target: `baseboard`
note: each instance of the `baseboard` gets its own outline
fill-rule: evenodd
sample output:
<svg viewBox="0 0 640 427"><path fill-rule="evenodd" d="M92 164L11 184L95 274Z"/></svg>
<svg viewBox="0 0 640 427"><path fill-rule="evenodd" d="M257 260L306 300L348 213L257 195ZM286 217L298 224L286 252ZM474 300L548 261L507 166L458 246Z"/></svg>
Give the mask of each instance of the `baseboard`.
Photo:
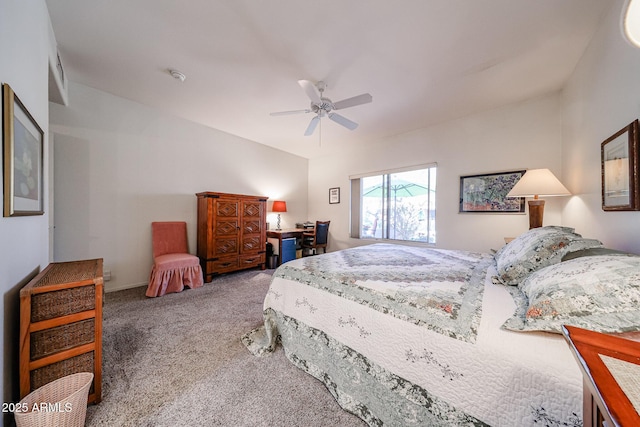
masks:
<svg viewBox="0 0 640 427"><path fill-rule="evenodd" d="M115 292L118 291L135 288L148 285L148 282L142 282L140 283L135 283L125 284L113 287L109 286L105 284L104 289L105 293Z"/></svg>

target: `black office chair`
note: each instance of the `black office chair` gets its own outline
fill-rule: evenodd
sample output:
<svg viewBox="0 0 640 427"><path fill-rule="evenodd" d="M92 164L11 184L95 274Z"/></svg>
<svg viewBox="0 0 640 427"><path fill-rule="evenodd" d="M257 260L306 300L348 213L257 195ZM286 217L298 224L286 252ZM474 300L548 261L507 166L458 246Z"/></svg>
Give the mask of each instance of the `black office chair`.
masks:
<svg viewBox="0 0 640 427"><path fill-rule="evenodd" d="M303 233L302 245L303 251L303 256L305 256L305 252L309 251L308 255L313 255L317 254L317 249L322 247L325 254L328 241L328 232L330 221L316 221L314 232L307 232Z"/></svg>

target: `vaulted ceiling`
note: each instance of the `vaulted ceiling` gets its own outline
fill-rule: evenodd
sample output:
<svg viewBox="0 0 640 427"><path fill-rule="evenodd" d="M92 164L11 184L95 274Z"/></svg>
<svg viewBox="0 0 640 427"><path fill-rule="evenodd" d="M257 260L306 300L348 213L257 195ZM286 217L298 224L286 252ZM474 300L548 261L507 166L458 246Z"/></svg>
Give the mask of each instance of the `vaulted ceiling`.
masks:
<svg viewBox="0 0 640 427"><path fill-rule="evenodd" d="M373 141L467 115L560 90L572 72L603 17L617 3L600 0L270 0L46 0L65 69L70 80L145 104L202 124L308 158L316 157L346 146L361 147ZM297 82L301 79L327 82L326 96L336 101L364 93L371 93L374 102L338 111L360 125L353 132L324 117L312 137L303 136L313 113L271 117L270 112L310 108L309 99ZM168 69L176 69L187 75L184 83L171 77Z"/></svg>

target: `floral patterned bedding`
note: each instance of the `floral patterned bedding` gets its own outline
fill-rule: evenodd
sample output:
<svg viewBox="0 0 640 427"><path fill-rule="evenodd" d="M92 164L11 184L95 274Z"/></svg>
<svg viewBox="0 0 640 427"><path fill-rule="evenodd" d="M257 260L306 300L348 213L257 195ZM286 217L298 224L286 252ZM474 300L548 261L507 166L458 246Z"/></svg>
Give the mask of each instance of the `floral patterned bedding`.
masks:
<svg viewBox="0 0 640 427"><path fill-rule="evenodd" d="M566 324L604 333L616 333L635 332L640 330L640 256L618 254L616 255L596 255L565 261L534 272L519 284L517 289L511 289L517 309L513 316L505 322L504 328L516 331L544 331L560 333L562 326Z"/></svg>
<svg viewBox="0 0 640 427"><path fill-rule="evenodd" d="M559 335L540 332L520 333L502 329L501 325L514 313L515 304L506 286L490 281L497 274L493 257L486 254L384 244L375 244L292 261L277 269L264 304L264 326L244 335L243 342L256 355L269 354L280 341L291 362L324 383L343 408L357 415L370 425L411 426L581 426L582 384L580 372L565 342Z"/></svg>

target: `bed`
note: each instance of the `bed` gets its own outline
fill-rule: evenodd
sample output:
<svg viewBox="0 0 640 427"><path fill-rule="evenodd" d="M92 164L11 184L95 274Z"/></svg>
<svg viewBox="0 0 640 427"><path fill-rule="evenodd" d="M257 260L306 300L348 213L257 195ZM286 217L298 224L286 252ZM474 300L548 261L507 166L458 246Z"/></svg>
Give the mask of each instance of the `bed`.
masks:
<svg viewBox="0 0 640 427"><path fill-rule="evenodd" d="M582 376L559 330L566 323L607 332L638 331L640 296L640 257L605 251L597 240L585 239L567 227L547 227L527 232L493 254L379 243L291 261L277 268L264 302L264 324L241 338L251 353L264 357L281 344L289 361L325 384L340 406L372 425L407 426L582 426Z"/></svg>

